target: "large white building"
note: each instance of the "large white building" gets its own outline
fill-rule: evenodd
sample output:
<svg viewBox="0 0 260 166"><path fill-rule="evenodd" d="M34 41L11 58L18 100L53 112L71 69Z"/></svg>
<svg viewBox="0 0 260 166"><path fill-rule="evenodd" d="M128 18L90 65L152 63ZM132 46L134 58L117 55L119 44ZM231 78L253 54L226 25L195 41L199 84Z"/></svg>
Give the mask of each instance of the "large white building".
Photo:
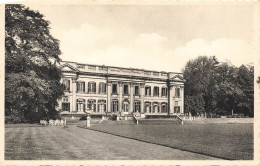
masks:
<svg viewBox="0 0 260 166"><path fill-rule="evenodd" d="M107 66L94 65L63 61L61 65L63 76L62 81L65 86L64 94L65 94L59 102L59 110L63 116L69 116L84 115L86 111L90 111L91 115L105 115L111 113L118 113L122 112L124 115L131 114L134 112L138 112L147 115L175 115L184 113L184 81L182 73L166 72L153 71L133 68L126 68Z"/></svg>

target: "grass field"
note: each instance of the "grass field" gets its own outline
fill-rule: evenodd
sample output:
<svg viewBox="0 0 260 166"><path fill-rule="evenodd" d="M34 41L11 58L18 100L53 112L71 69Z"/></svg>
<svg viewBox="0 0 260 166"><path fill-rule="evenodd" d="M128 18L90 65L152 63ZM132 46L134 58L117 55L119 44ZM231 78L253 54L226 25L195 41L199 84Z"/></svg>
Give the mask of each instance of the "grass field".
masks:
<svg viewBox="0 0 260 166"><path fill-rule="evenodd" d="M239 160L253 160L253 124L187 124L183 125L177 124L171 124L169 125L93 125L90 129L96 130L116 135L143 141L153 143L191 152L194 152L222 158L224 159Z"/></svg>
<svg viewBox="0 0 260 166"><path fill-rule="evenodd" d="M216 158L205 155L182 151L171 148L161 146L125 138L90 130L88 130L71 125L65 128L61 126L56 126L52 127L27 124L19 124L9 125L5 125L5 159L8 160L193 160L204 159L211 160Z"/></svg>

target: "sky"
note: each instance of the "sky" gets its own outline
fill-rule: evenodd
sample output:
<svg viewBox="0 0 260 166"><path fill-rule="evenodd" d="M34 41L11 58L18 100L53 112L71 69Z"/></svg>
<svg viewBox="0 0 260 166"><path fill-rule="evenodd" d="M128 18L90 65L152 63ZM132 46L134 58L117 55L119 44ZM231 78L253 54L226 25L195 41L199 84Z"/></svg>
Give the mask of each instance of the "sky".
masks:
<svg viewBox="0 0 260 166"><path fill-rule="evenodd" d="M30 9L37 10L45 16L45 19L50 21L51 33L54 37L60 41L61 57L62 60L91 64L138 68L152 70L172 72L181 72L188 60L193 59L201 55L214 56L220 61L228 61L237 66L244 64L252 63L255 54L253 44L254 35L253 9L253 5L211 5L207 6L191 5L48 5L26 4Z"/></svg>

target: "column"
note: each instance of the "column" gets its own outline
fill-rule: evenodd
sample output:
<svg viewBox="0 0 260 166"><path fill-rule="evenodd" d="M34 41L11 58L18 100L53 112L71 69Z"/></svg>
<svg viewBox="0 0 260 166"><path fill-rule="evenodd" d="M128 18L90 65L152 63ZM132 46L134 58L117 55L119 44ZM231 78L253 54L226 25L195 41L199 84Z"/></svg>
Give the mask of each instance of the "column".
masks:
<svg viewBox="0 0 260 166"><path fill-rule="evenodd" d="M133 83L130 83L130 108L129 113L133 112L133 105L134 101L132 100L134 100L133 93Z"/></svg>
<svg viewBox="0 0 260 166"><path fill-rule="evenodd" d="M77 77L73 77L75 78L72 78L72 111L77 111L76 108L76 104L77 104L76 100L77 100L76 94L77 88Z"/></svg>
<svg viewBox="0 0 260 166"><path fill-rule="evenodd" d="M181 101L181 103L180 110L181 108L180 113L183 114L184 114L184 86L181 86L180 89Z"/></svg>
<svg viewBox="0 0 260 166"><path fill-rule="evenodd" d="M173 85L169 85L168 90L169 88L168 101L168 114L173 114L174 112L174 97L173 99L174 93L174 86Z"/></svg>
<svg viewBox="0 0 260 166"><path fill-rule="evenodd" d="M141 87L140 85L141 89L141 113L144 113L144 99L145 91L144 87L145 83L141 83Z"/></svg>
<svg viewBox="0 0 260 166"><path fill-rule="evenodd" d="M112 88L111 90L112 86L111 88L112 84L112 82L111 81L107 81L107 110L106 108L107 112L111 112L111 94Z"/></svg>
<svg viewBox="0 0 260 166"><path fill-rule="evenodd" d="M122 87L123 89L122 84L123 86L122 82L119 81L118 83L119 87L119 98L118 111L121 112L122 112L122 93L123 95L122 91Z"/></svg>

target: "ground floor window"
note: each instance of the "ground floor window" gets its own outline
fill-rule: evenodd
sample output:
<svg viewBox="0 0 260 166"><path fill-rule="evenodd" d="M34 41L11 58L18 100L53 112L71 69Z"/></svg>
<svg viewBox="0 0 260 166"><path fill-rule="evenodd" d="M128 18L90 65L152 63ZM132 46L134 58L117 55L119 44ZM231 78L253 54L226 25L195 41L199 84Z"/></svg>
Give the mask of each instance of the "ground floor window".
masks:
<svg viewBox="0 0 260 166"><path fill-rule="evenodd" d="M77 111L80 112L84 112L85 110L85 100L83 99L77 99Z"/></svg>
<svg viewBox="0 0 260 166"><path fill-rule="evenodd" d="M129 110L129 100L125 99L127 100L124 100L122 104L123 104L123 112L128 112Z"/></svg>
<svg viewBox="0 0 260 166"><path fill-rule="evenodd" d="M159 111L159 106L158 102L154 102L153 105L153 113L158 113Z"/></svg>
<svg viewBox="0 0 260 166"><path fill-rule="evenodd" d="M134 101L134 112L140 112L141 110L141 106L140 101L136 101L138 100Z"/></svg>
<svg viewBox="0 0 260 166"><path fill-rule="evenodd" d="M70 106L69 97L65 96L64 98L63 96L62 103L62 111L70 111Z"/></svg>
<svg viewBox="0 0 260 166"><path fill-rule="evenodd" d="M180 106L174 106L174 113L180 113Z"/></svg>
<svg viewBox="0 0 260 166"><path fill-rule="evenodd" d="M70 111L70 103L62 103L62 111Z"/></svg>
<svg viewBox="0 0 260 166"><path fill-rule="evenodd" d="M147 113L151 113L151 103L149 102L145 102L145 110L143 110Z"/></svg>
<svg viewBox="0 0 260 166"><path fill-rule="evenodd" d="M112 103L112 112L118 112L118 100L113 100Z"/></svg>
<svg viewBox="0 0 260 166"><path fill-rule="evenodd" d="M98 112L106 112L106 100L99 100L98 103Z"/></svg>
<svg viewBox="0 0 260 166"><path fill-rule="evenodd" d="M91 99L89 100L88 101L88 107L89 111L94 112L96 112L96 100Z"/></svg>
<svg viewBox="0 0 260 166"><path fill-rule="evenodd" d="M168 103L161 103L161 113L167 113L168 111Z"/></svg>

